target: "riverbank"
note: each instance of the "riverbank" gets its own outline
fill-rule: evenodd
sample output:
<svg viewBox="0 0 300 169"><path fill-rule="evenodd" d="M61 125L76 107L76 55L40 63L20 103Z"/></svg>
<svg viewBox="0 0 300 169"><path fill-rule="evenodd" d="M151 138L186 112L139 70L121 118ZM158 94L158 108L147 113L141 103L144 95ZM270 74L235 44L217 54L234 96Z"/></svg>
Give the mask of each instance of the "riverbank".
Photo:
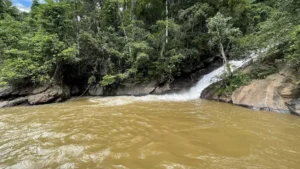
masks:
<svg viewBox="0 0 300 169"><path fill-rule="evenodd" d="M157 95L161 95L171 93L175 93L183 90L187 90L194 86L203 76L211 72L216 69L222 65L222 60L217 57L215 59L209 60L205 62L200 66L192 71L177 77L172 81L163 82L155 81L137 83L127 82L122 83L118 86L104 87L99 84L90 85L86 84L80 85L80 81L78 84L44 85L35 86L21 87L8 86L0 88L0 108L5 107L11 107L21 105L36 105L53 103L60 102L67 100L72 97L85 96L134 96Z"/></svg>
<svg viewBox="0 0 300 169"><path fill-rule="evenodd" d="M202 69L184 77L179 77L170 83L159 84L154 81L147 83L133 84L131 83L123 84L113 89L106 89L98 85L92 85L86 90L77 86L57 85L50 85L21 88L16 88L9 86L0 89L0 107L9 107L21 105L35 105L62 102L76 96L99 96L103 97L108 96L146 96L138 98L150 101L156 100L167 101L185 101L199 98L229 103L235 105L257 110L265 110L273 112L288 113L300 115L300 93L295 70L287 66L283 66L272 74L271 70L268 75L260 69L260 73L264 73L265 77L260 79L247 79L247 82L236 84L231 80L227 82L226 79L213 83L211 81L218 77L223 71L222 67L215 69L221 64L217 63L205 69ZM237 71L239 77L247 77L252 70L257 68L251 64ZM260 62L260 66L265 67L266 70L270 68ZM228 86L234 86L234 90L228 91ZM224 81L226 81L227 88L223 89ZM237 80L244 81L242 78ZM232 76L234 80L236 75Z"/></svg>
<svg viewBox="0 0 300 169"><path fill-rule="evenodd" d="M264 78L260 79L246 79L250 82L245 82L245 84L234 88L234 89L228 92L224 92L225 89L222 89L223 81L218 82L211 85L202 92L201 97L203 99L211 100L229 103L235 105L253 109L258 110L264 110L274 112L285 113L289 113L300 116L300 93L299 86L297 83L297 78L295 70L287 65L283 65L276 73L271 73ZM239 76L242 78L246 78L249 73L252 69L256 69L250 66L239 71ZM230 86L234 85L234 81L230 81L226 85ZM264 66L263 64L260 66Z"/></svg>
<svg viewBox="0 0 300 169"><path fill-rule="evenodd" d="M268 78L264 80L253 81L250 85L241 87L235 91L232 95L217 95L217 92L215 90L216 83L210 86L203 91L200 97L202 99L228 103L234 105L256 110L269 111L273 112L286 113L290 113L296 115L300 115L299 111L300 109L300 100L294 96L295 89L293 85L289 85L282 83L284 78L272 79L272 77L278 77L277 75L273 75ZM63 89L58 86L47 87L40 87L32 90L28 89L24 89L21 91L14 91L10 87L0 88L2 100L0 102L0 108L8 107L21 106L19 105L27 106L56 103L59 102L63 102L75 97L98 96L96 95L92 95L78 96L75 92L75 95L71 95L71 90L67 87ZM128 91L134 92L141 91L146 91L149 86L137 86L137 88L132 88ZM7 95L9 90L13 91L11 96L9 99L3 99L4 93L4 88ZM144 95L146 96L149 94L141 93L136 93L136 97ZM28 95L25 95L24 91L28 91ZM165 95L157 95L157 99L158 98ZM112 97L118 97L117 95ZM164 98L160 99L164 101ZM155 98L149 100L154 100ZM93 88L90 90L94 90Z"/></svg>

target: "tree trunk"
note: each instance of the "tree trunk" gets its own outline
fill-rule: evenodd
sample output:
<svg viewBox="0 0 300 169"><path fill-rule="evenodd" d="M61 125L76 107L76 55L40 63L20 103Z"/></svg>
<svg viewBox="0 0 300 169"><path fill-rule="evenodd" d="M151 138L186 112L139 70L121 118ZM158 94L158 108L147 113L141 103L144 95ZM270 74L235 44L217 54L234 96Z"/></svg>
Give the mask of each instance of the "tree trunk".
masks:
<svg viewBox="0 0 300 169"><path fill-rule="evenodd" d="M134 6L135 4L133 3L135 3L134 0L131 0L131 5L130 18L132 22L134 19L134 10L133 12Z"/></svg>
<svg viewBox="0 0 300 169"><path fill-rule="evenodd" d="M221 43L219 44L220 48L220 51L223 59L225 70L231 77L232 73L230 65L228 62L224 49L223 44Z"/></svg>
<svg viewBox="0 0 300 169"><path fill-rule="evenodd" d="M124 26L123 19L123 13L122 12L124 11L120 11L120 9L119 0L117 0L118 6L118 12L121 22L121 24L124 35L126 41L128 44L128 37ZM129 54L131 57L131 48L129 45L128 49L129 47Z"/></svg>
<svg viewBox="0 0 300 169"><path fill-rule="evenodd" d="M168 0L166 0L165 6L166 4L166 10L165 8L166 12L166 44L168 44L168 39L169 29L168 31L169 27L168 23L169 25L168 20Z"/></svg>
<svg viewBox="0 0 300 169"><path fill-rule="evenodd" d="M162 59L165 51L165 47L166 43L163 42L160 53L160 56Z"/></svg>
<svg viewBox="0 0 300 169"><path fill-rule="evenodd" d="M76 41L78 52L77 54L79 55L80 44L79 43L79 28L80 16L78 14L78 4L77 0L74 1L75 8L74 17L76 21Z"/></svg>
<svg viewBox="0 0 300 169"><path fill-rule="evenodd" d="M61 85L63 84L63 79L62 68L62 64L60 62L56 62L56 66L55 71L53 74L51 79L54 84Z"/></svg>

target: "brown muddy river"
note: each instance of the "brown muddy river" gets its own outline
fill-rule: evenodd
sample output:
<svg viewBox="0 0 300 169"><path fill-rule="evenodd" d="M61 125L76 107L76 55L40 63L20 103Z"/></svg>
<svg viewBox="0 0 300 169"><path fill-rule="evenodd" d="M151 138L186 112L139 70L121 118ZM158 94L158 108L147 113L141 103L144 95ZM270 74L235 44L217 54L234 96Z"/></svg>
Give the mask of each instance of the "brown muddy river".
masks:
<svg viewBox="0 0 300 169"><path fill-rule="evenodd" d="M220 103L200 100L181 102L139 102L126 98L109 98L105 99L89 98L76 99L65 103L31 107L20 107L0 109L0 168L28 169L51 168L78 168L123 169L300 169L300 118L292 115L255 111Z"/></svg>

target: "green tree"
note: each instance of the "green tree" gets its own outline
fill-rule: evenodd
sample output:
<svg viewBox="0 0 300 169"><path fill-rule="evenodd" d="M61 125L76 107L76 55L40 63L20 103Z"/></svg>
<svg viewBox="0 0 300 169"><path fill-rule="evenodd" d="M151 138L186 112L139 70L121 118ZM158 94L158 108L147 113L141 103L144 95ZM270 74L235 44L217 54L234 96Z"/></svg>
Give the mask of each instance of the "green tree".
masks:
<svg viewBox="0 0 300 169"><path fill-rule="evenodd" d="M221 13L217 13L216 15L208 20L208 26L209 30L208 32L211 36L210 44L213 46L217 45L224 62L224 63L227 73L232 74L230 66L228 61L227 54L229 51L232 45L237 42L237 39L241 36L241 32L238 28L234 28L230 22L231 18L230 17L226 17L222 14Z"/></svg>
<svg viewBox="0 0 300 169"><path fill-rule="evenodd" d="M286 60L298 69L299 72L300 70L300 39L300 25L292 32L291 37L292 35L292 41L290 46L289 47L287 54Z"/></svg>

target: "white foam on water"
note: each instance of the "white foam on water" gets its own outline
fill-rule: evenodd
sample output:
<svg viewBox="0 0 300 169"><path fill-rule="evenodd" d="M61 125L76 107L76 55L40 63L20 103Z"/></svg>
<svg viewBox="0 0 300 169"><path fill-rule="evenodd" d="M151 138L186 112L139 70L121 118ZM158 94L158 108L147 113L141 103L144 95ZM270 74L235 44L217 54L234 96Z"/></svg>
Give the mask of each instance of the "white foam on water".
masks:
<svg viewBox="0 0 300 169"><path fill-rule="evenodd" d="M107 97L97 98L90 98L90 102L97 103L102 106L117 106L129 104L135 102L144 102L165 101L180 102L194 100L199 99L201 94L203 90L212 84L218 81L220 81L220 76L225 73L225 69L224 65L219 68L206 75L201 79L197 82L197 84L188 90L179 92L178 93L161 95L150 95L138 97L132 96ZM263 49L256 52L253 52L247 59L241 60L233 60L229 62L232 71L233 71L246 65L250 62L256 60L260 54L267 51L267 49Z"/></svg>

